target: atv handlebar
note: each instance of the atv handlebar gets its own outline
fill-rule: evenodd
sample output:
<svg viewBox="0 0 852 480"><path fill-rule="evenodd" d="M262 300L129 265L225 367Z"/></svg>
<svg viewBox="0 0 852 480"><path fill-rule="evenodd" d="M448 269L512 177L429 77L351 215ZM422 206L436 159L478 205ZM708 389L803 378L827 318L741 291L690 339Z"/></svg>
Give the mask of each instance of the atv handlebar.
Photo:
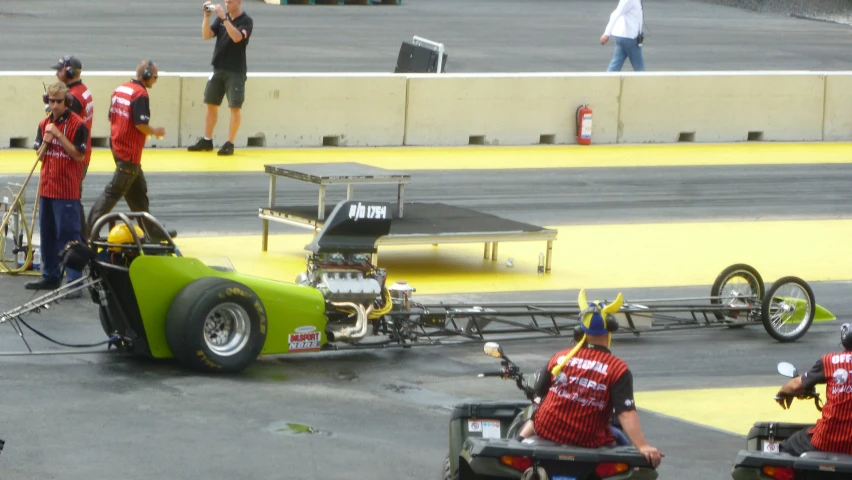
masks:
<svg viewBox="0 0 852 480"><path fill-rule="evenodd" d="M783 406L781 407L787 409L794 398L802 400L814 399L814 403L817 410L821 412L823 407L820 394L813 389L807 390L800 394L784 394L780 392L775 396L774 400Z"/></svg>
<svg viewBox="0 0 852 480"><path fill-rule="evenodd" d="M485 377L500 377L503 379L511 379L515 380L517 386L525 395L530 401L534 401L535 395L533 388L528 385L523 375L520 371L520 368L508 360L502 361L503 368L501 371L491 372L483 372L478 375L480 378Z"/></svg>

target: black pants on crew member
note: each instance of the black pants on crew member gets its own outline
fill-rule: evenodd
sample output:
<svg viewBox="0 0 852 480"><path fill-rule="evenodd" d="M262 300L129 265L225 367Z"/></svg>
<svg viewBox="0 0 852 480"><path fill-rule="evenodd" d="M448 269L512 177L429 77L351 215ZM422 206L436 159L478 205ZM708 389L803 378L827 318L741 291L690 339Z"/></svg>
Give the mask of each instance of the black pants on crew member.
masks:
<svg viewBox="0 0 852 480"><path fill-rule="evenodd" d="M120 159L113 154L116 166L115 172L111 180L106 186L104 191L91 208L88 218L88 231L92 233L92 229L96 221L102 216L110 212L123 197L132 212L149 212L149 199L147 193L147 183L140 165L136 165ZM147 231L154 236L159 230L152 227L149 222L144 222Z"/></svg>
<svg viewBox="0 0 852 480"><path fill-rule="evenodd" d="M796 432L781 443L781 451L794 456L801 456L802 453L818 450L812 445L811 441L812 435L807 432L813 427L808 427Z"/></svg>

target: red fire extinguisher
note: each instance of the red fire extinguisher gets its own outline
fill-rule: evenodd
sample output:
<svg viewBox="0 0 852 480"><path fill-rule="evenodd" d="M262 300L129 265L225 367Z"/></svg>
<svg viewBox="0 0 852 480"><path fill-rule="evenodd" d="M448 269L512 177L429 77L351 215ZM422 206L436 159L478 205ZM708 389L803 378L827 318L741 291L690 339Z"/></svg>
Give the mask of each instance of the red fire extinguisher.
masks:
<svg viewBox="0 0 852 480"><path fill-rule="evenodd" d="M577 140L580 145L588 145L591 143L592 129L592 110L588 106L584 104L577 109Z"/></svg>

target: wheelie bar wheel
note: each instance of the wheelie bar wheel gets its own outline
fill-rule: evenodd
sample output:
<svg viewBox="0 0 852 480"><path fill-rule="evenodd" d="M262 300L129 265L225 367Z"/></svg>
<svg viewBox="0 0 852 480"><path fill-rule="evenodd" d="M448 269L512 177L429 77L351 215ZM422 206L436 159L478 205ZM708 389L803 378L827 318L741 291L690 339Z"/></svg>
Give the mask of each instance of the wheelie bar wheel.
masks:
<svg viewBox="0 0 852 480"><path fill-rule="evenodd" d="M735 264L726 268L717 276L711 288L711 304L720 305L730 305L740 307L754 306L764 297L765 291L764 281L756 269L746 264ZM734 319L741 314L746 316L747 312L737 311L725 311L713 312L718 320ZM740 327L744 325L730 325L730 327Z"/></svg>
<svg viewBox="0 0 852 480"><path fill-rule="evenodd" d="M816 310L815 296L809 284L800 278L792 276L788 276L777 280L765 295L761 307L761 319L765 329L769 335L781 342L791 342L797 340L805 334L813 322Z"/></svg>

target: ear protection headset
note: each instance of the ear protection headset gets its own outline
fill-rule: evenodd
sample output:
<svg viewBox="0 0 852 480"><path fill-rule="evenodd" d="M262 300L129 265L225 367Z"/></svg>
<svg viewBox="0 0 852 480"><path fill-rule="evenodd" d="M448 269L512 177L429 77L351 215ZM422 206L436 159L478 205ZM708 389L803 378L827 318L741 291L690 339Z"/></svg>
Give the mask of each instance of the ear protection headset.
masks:
<svg viewBox="0 0 852 480"><path fill-rule="evenodd" d="M72 79L76 76L77 72L76 68L70 64L71 56L64 56L61 61L62 61L65 67L64 74L67 79Z"/></svg>
<svg viewBox="0 0 852 480"><path fill-rule="evenodd" d="M142 80L146 81L150 80L153 76L153 62L149 59L146 66L143 70L142 73Z"/></svg>
<svg viewBox="0 0 852 480"><path fill-rule="evenodd" d="M71 105L71 97L67 91L66 92L64 99L64 103L66 107L70 107ZM43 95L43 103L48 105L49 95L46 91Z"/></svg>
<svg viewBox="0 0 852 480"><path fill-rule="evenodd" d="M841 327L841 343L843 347L847 350L852 350L852 323L844 323Z"/></svg>
<svg viewBox="0 0 852 480"><path fill-rule="evenodd" d="M605 327L608 333L616 333L619 327L619 324L615 316L611 314L606 314L605 319ZM581 341L585 335L582 325L578 325L574 327L573 334L574 341L577 342ZM849 338L852 339L852 334Z"/></svg>

